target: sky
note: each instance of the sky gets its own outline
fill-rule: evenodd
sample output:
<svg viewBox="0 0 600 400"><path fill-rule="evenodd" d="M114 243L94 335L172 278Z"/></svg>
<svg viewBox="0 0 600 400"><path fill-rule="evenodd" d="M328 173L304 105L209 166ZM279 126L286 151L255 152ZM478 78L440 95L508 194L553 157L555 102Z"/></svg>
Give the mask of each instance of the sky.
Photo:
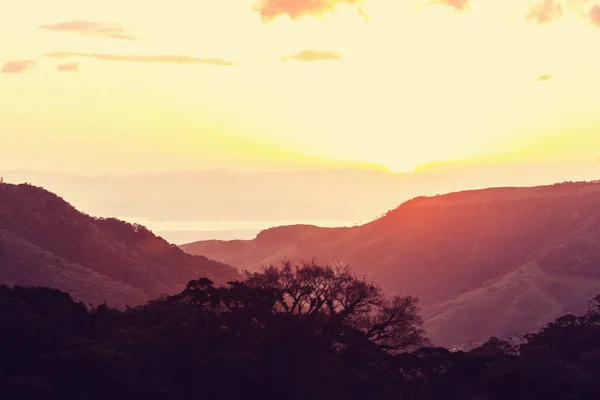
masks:
<svg viewBox="0 0 600 400"><path fill-rule="evenodd" d="M600 161L600 52L600 0L172 0L168 1L115 0L8 0L0 15L0 169L60 170L72 173L91 174L144 171L193 170L217 167L237 169L277 169L347 165L407 172L441 163L487 161L552 163L570 166Z"/></svg>

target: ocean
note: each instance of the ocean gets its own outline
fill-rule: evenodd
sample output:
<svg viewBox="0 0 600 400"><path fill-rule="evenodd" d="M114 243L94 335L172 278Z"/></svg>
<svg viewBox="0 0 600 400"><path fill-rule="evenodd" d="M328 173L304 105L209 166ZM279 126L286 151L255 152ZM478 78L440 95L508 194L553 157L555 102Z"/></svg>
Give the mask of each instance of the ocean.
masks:
<svg viewBox="0 0 600 400"><path fill-rule="evenodd" d="M236 240L234 239L246 240L253 239L260 231L271 227L280 226L303 224L325 227L345 227L354 226L361 221L329 220L272 220L268 221L260 220L256 221L252 220L203 220L199 221L195 220L187 221L189 220L172 221L168 220L155 220L143 217L117 217L117 218L131 223L135 223L143 225L159 236L170 242L178 245L200 240Z"/></svg>

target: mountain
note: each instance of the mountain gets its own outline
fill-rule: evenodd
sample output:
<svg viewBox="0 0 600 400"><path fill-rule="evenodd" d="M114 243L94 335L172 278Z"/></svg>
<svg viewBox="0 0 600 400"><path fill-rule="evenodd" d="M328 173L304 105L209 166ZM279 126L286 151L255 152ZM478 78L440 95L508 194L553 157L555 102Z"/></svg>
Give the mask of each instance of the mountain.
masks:
<svg viewBox="0 0 600 400"><path fill-rule="evenodd" d="M210 221L232 221L231 226L225 229L253 229L252 237L262 229L272 226L288 224L292 221L331 226L347 226L370 221L380 216L382 212L416 196L429 195L467 189L480 189L492 186L527 186L553 183L557 181L590 179L598 174L600 165L594 159L566 168L559 165L539 163L495 163L489 162L437 164L423 167L413 173L392 173L387 171L354 168L288 171L233 171L221 169L193 171L147 172L91 176L79 176L57 172L17 170L0 172L6 181L13 183L32 182L66 198L78 209L95 216L114 216L143 224L171 242L185 243L206 238L206 234L198 231L218 229ZM227 238L247 238L232 232ZM185 238L173 231L189 231Z"/></svg>
<svg viewBox="0 0 600 400"><path fill-rule="evenodd" d="M94 218L80 212L58 196L41 188L26 184L14 185L2 183L0 187L0 283L11 285L49 286L68 292L75 299L97 304L106 301L111 305L118 306L139 304L166 293L174 293L183 289L189 280L201 277L207 277L220 284L238 277L236 268L203 257L186 254L177 247L156 236L142 226L134 225L115 219Z"/></svg>
<svg viewBox="0 0 600 400"><path fill-rule="evenodd" d="M254 240L220 241L203 241L180 246L188 253L205 255L213 259L250 270L285 259L304 259L316 257L319 261L337 260L350 265L360 274L365 274L379 284L389 295L401 292L417 295L420 299L426 329L434 343L445 346L459 345L468 341L481 342L493 335L503 337L536 330L552 319L560 315L585 311L588 300L600 292L600 181L585 183L567 183L530 188L498 188L453 193L441 196L416 198L402 204L382 217L368 224L347 228L323 228L302 225L278 227L262 231Z"/></svg>

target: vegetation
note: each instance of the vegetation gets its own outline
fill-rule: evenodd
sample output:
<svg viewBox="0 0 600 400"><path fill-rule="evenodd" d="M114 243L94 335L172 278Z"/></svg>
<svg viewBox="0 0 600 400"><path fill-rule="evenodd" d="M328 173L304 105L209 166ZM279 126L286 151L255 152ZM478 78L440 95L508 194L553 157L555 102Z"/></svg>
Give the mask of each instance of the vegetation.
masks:
<svg viewBox="0 0 600 400"><path fill-rule="evenodd" d="M322 265L314 261L248 270L242 278L233 267L182 252L143 227L112 219L94 218L79 212L59 197L30 185L0 185L0 281L7 285L0 287L0 388L3 398L81 400L128 399L173 400L203 397L223 400L244 398L275 399L531 400L586 400L600 397L600 295L588 304L587 314L561 316L538 331L503 340L493 337L481 344L475 344L486 331L497 329L499 337L519 327L540 325L558 310L578 307L584 295L600 292L598 183L567 183L547 188L479 191L413 200L370 224L356 228L323 230L315 227L276 228L263 233L256 239L277 255L286 254L287 243L297 237L296 251L312 250L344 254L364 265L383 265L372 273L393 290L388 293L342 266ZM477 332L467 349L434 347L425 335L427 322L435 334L468 339L464 332ZM398 281L419 292L425 288L425 325L415 295L398 295ZM234 242L238 249L256 257L250 242Z"/></svg>
<svg viewBox="0 0 600 400"><path fill-rule="evenodd" d="M566 313L585 313L588 300L600 292L600 272L598 268L600 241L600 182L567 182L562 184L529 188L497 188L461 192L440 196L416 198L401 205L376 221L353 228L324 228L301 226L279 227L263 231L252 241L212 241L192 243L181 247L186 251L250 270L285 259L316 258L320 260L341 259L356 271L381 284L385 292L391 295L407 289L419 297L426 329L433 343L449 347L467 342L481 343L494 334L503 337L541 328L546 322Z"/></svg>
<svg viewBox="0 0 600 400"><path fill-rule="evenodd" d="M321 266L313 260L295 265L286 261L281 268L272 265L254 273L246 272L247 279L245 283L251 287L267 290L275 295L274 311L309 321L318 321L328 327L350 327L355 335L355 340L369 341L376 344L378 348L390 352L401 351L420 346L425 343L422 321L417 312L417 298L410 296L394 296L392 300L385 299L380 287L367 283L364 277L360 280L351 273L349 266ZM340 332L331 332L334 336Z"/></svg>
<svg viewBox="0 0 600 400"><path fill-rule="evenodd" d="M175 293L183 289L188 281L198 276L206 276L218 283L238 279L238 271L233 267L210 260L205 257L186 254L177 247L156 236L143 226L131 224L112 218L94 218L78 211L61 198L40 188L26 184L18 185L0 184L0 279L0 283L11 285L48 286L64 290L78 300L98 304L106 302L113 306L137 305L166 293Z"/></svg>
<svg viewBox="0 0 600 400"><path fill-rule="evenodd" d="M56 289L0 286L0 386L6 398L13 399L179 399L205 398L232 399L246 398L269 399L462 399L466 400L487 399L591 399L600 396L600 299L596 298L585 316L562 316L538 332L521 336L519 341L502 341L495 338L468 352L452 352L444 348L428 346L417 314L416 299L407 295L387 302L378 288L351 274L347 269L310 263L272 267L248 275L244 282L230 282L226 287L216 287L206 278L191 281L181 293L121 311L103 305L87 308Z"/></svg>

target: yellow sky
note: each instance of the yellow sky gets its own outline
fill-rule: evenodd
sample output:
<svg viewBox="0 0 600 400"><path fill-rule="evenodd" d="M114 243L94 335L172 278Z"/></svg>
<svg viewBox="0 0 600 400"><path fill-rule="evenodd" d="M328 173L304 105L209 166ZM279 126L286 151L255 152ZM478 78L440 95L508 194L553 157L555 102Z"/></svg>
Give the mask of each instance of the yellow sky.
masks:
<svg viewBox="0 0 600 400"><path fill-rule="evenodd" d="M53 169L91 173L142 170L198 169L212 167L249 168L278 168L301 165L328 165L337 161L378 165L396 171L409 171L418 166L441 161L480 159L557 161L596 160L600 155L600 62L600 2L581 0L417 0L196 0L144 1L18 0L0 12L0 143L0 169L24 168Z"/></svg>

